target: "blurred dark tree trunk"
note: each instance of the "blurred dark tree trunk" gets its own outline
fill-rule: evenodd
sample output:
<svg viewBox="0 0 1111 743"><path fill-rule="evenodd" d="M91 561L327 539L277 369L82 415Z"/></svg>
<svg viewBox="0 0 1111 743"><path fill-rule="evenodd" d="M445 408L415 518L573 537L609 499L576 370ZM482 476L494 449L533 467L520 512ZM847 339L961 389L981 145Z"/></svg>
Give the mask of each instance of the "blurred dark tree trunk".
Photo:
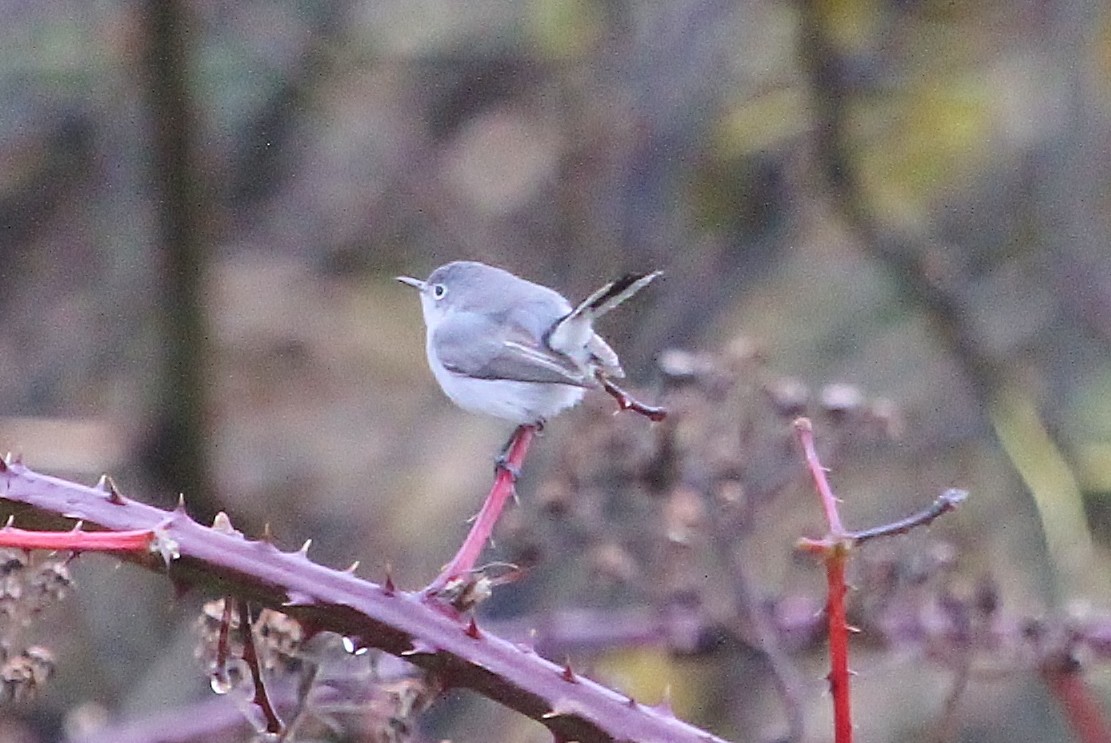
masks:
<svg viewBox="0 0 1111 743"><path fill-rule="evenodd" d="M171 497L182 491L195 518L208 519L217 512L206 454L205 370L208 353L203 302L206 232L204 222L203 190L194 158L193 137L195 122L189 82L190 61L190 20L185 3L174 0L150 0L144 4L143 24L147 45L145 65L159 237L160 325L163 352L153 425L141 451L143 465Z"/></svg>

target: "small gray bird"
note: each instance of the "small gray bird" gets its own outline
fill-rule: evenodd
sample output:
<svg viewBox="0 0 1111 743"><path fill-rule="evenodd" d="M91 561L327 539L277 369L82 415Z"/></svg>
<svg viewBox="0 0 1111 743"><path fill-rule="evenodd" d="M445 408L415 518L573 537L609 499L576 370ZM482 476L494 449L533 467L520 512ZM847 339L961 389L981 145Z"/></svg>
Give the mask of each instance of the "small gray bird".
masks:
<svg viewBox="0 0 1111 743"><path fill-rule="evenodd" d="M524 280L506 271L477 262L457 261L440 266L425 281L403 276L396 279L419 290L426 330L426 349L429 364L444 393L463 409L500 418L521 425L540 424L580 402L587 388L603 387L612 394L617 387L607 380L624 376L616 352L594 331L592 322L649 284L661 273L629 274L600 288L576 307L552 289Z"/></svg>

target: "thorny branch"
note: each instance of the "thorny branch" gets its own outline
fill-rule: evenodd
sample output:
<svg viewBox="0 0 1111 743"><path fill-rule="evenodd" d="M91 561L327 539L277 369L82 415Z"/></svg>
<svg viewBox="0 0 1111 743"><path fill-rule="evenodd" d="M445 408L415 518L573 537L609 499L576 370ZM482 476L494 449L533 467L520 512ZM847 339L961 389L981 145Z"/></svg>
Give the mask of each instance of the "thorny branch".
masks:
<svg viewBox="0 0 1111 743"><path fill-rule="evenodd" d="M849 743L853 740L848 637L854 629L848 624L845 602L847 591L845 568L852 550L862 542L879 537L905 533L911 529L928 523L943 514L955 509L967 496L967 492L954 489L948 490L924 511L896 522L854 533L844 528L838 509L839 501L828 482L827 469L822 465L816 449L812 422L806 417L796 419L794 427L828 522L829 532L822 540L800 540L800 546L821 555L826 567L828 592L827 604L828 638L831 669L828 676L834 708L835 743Z"/></svg>
<svg viewBox="0 0 1111 743"><path fill-rule="evenodd" d="M675 718L667 712L648 707L536 655L531 649L492 636L433 598L367 582L346 571L338 571L312 563L302 551L287 553L264 541L250 541L235 531L205 527L189 518L183 507L169 512L117 496L109 498L103 490L36 473L11 458L0 464L0 497L46 513L82 520L108 530L158 530L158 545L122 557L154 571L165 572L178 584L199 586L282 611L314 631L332 631L349 638L358 645L377 648L404 658L448 686L469 688L544 724L559 739L588 743L630 740L656 740L671 743L713 743L722 740Z"/></svg>

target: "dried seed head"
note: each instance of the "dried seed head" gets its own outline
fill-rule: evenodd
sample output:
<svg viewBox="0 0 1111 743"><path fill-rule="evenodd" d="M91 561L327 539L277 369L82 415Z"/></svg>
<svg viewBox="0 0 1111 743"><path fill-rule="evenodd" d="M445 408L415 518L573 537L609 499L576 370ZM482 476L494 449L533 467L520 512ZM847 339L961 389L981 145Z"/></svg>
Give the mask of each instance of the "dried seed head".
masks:
<svg viewBox="0 0 1111 743"><path fill-rule="evenodd" d="M264 608L255 622L254 626L261 663L265 669L292 672L298 670L302 663L302 644L304 637L304 630L298 621L278 611Z"/></svg>
<svg viewBox="0 0 1111 743"><path fill-rule="evenodd" d="M0 666L0 698L6 701L20 701L32 698L53 675L54 661L52 654L44 648L37 646L31 646L18 655L9 659Z"/></svg>
<svg viewBox="0 0 1111 743"><path fill-rule="evenodd" d="M0 550L0 576L6 576L21 570L27 567L29 563L29 557L27 553L22 551L4 550Z"/></svg>
<svg viewBox="0 0 1111 743"><path fill-rule="evenodd" d="M11 613L14 604L22 599L24 592L24 582L22 573L16 573L0 578L0 607L7 613Z"/></svg>
<svg viewBox="0 0 1111 743"><path fill-rule="evenodd" d="M73 585L72 576L67 565L60 560L53 559L43 562L32 576L29 582L32 597L43 606L54 601L61 600Z"/></svg>
<svg viewBox="0 0 1111 743"><path fill-rule="evenodd" d="M833 383L823 387L819 397L821 408L836 421L840 421L859 412L866 402L864 394L858 387L843 383Z"/></svg>
<svg viewBox="0 0 1111 743"><path fill-rule="evenodd" d="M810 389L799 380L791 378L781 378L767 383L763 389L775 412L785 418L792 418L805 414L810 397Z"/></svg>
<svg viewBox="0 0 1111 743"><path fill-rule="evenodd" d="M385 743L402 743L413 739L415 732L415 718L428 707L438 694L440 690L426 679L410 678L403 678L397 681L376 685L373 690L371 698L364 709L363 730L374 733L368 738Z"/></svg>
<svg viewBox="0 0 1111 743"><path fill-rule="evenodd" d="M591 550L590 561L593 573L607 583L625 584L629 583L638 575L639 569L637 564L633 557L621 544L612 541L601 544Z"/></svg>
<svg viewBox="0 0 1111 743"><path fill-rule="evenodd" d="M689 542L697 530L705 521L705 505L701 495L697 490L687 487L678 487L672 492L665 505L664 516L666 533L670 541L679 544L685 544Z"/></svg>

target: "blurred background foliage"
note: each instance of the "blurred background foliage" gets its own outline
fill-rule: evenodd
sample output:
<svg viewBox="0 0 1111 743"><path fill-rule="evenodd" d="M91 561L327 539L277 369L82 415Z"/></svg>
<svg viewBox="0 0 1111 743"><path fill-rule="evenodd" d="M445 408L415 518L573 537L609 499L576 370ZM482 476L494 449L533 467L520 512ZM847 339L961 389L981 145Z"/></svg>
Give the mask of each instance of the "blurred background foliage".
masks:
<svg viewBox="0 0 1111 743"><path fill-rule="evenodd" d="M315 558L338 566L358 557L374 578L389 564L401 586L423 585L451 553L490 479L490 459L509 431L453 408L426 370L418 301L391 277L424 274L451 258L493 262L579 298L622 270L664 269L666 279L604 322L634 381L652 394L654 361L665 348L717 349L746 337L776 372L814 386L845 381L898 404L902 435L879 454L837 460L835 477L850 525L897 519L954 484L974 493L957 517L888 546L912 555L948 539L967 587L989 576L1011 613L1107 612L1111 527L1111 12L1096 0L941 2L930 0L813 0L750 2L601 0L301 2L7 2L0 54L0 442L37 468L90 481L109 470L130 494L165 505L184 495L198 519L226 509L239 529L257 535L267 522L286 547L313 537ZM136 717L198 697L206 683L190 661L192 613L157 579L82 557L70 610L42 628L58 650L61 675L39 700L3 711L6 740L48 739L84 719ZM889 650L858 658L855 697L861 740L928 740L948 688L945 671ZM734 739L751 734L750 718L730 712L731 693L745 683L722 660L698 666L644 653L595 659L600 669L650 700L669 686L679 713ZM955 740L1061 740L1066 729L1036 677L1018 670L965 690ZM456 740L546 738L493 705L448 703L438 724ZM571 413L550 425L520 487L526 502L584 413ZM821 654L805 659L807 740L828 739ZM760 592L822 591L809 564L756 570ZM789 557L799 521L770 518L759 529L768 553ZM551 608L514 598L513 613ZM1108 669L1094 667L1088 678L1109 688ZM761 729L777 730L775 703Z"/></svg>

